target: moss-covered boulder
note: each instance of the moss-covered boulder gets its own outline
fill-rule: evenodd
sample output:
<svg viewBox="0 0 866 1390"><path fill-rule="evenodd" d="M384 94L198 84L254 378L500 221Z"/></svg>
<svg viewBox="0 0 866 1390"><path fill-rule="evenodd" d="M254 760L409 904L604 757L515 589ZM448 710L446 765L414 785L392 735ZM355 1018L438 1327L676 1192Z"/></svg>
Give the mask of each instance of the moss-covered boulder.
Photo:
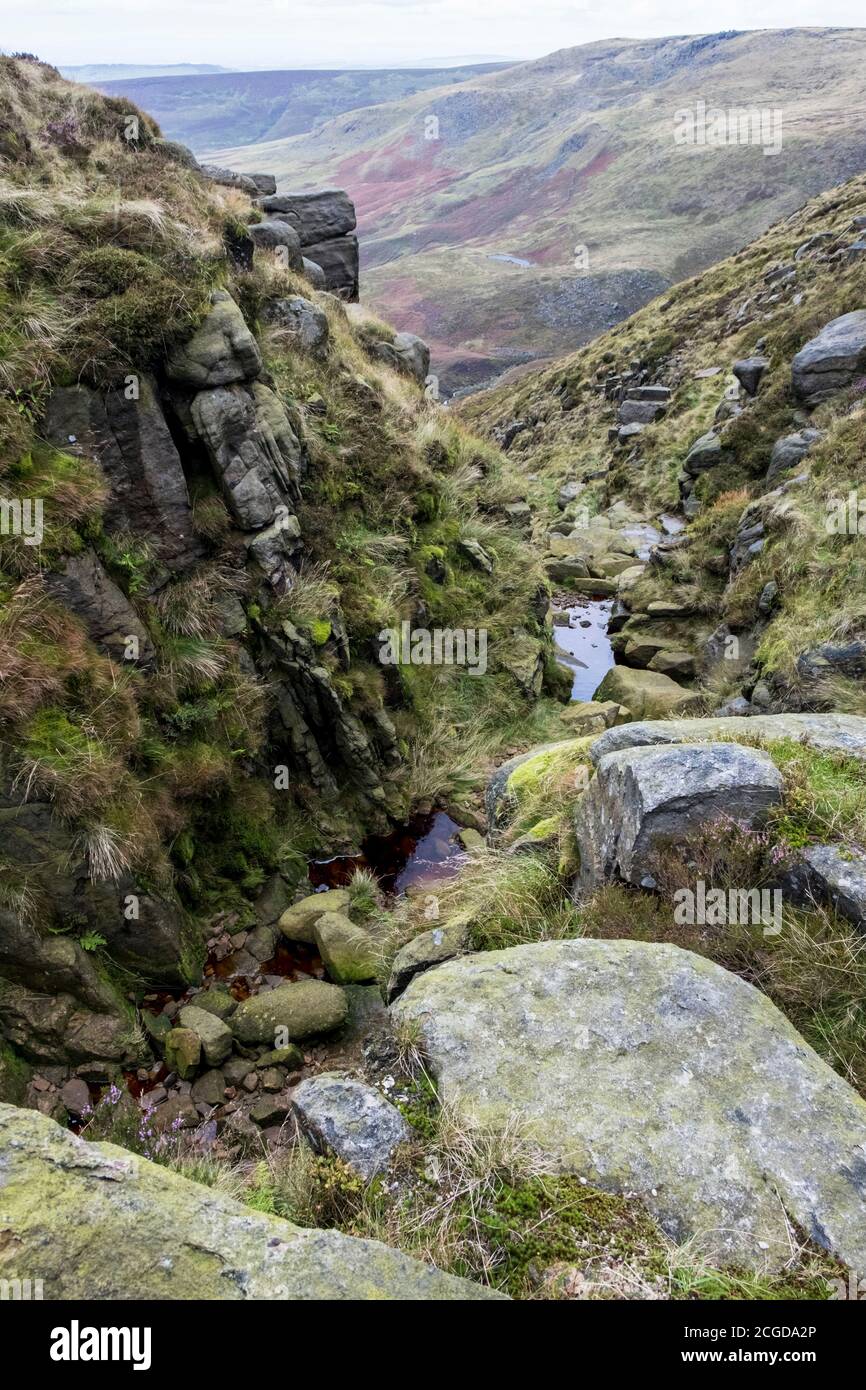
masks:
<svg viewBox="0 0 866 1390"><path fill-rule="evenodd" d="M77 1300L328 1300L469 1300L502 1297L373 1241L355 1239L333 1231L301 1229L277 1217L268 1216L117 1147L87 1143L35 1112L0 1104L0 1148L4 1155L0 1225L0 1278L23 1279L38 1271L46 1298Z"/></svg>
<svg viewBox="0 0 866 1390"><path fill-rule="evenodd" d="M511 1130L517 1118L556 1165L610 1191L639 1195L675 1242L691 1241L692 1256L710 1263L779 1268L791 1259L791 1220L855 1270L866 1268L866 1193L863 1158L866 1141L866 1103L812 1049L762 992L714 963L668 944L581 939L528 945L456 958L415 978L391 1009L397 1022L415 1029L444 1103L452 1106L461 1124Z"/></svg>
<svg viewBox="0 0 866 1390"><path fill-rule="evenodd" d="M321 957L331 978L340 983L363 983L376 978L377 956L375 943L368 932L350 921L343 913L329 912L319 917L315 925L315 936Z"/></svg>
<svg viewBox="0 0 866 1390"><path fill-rule="evenodd" d="M489 824L494 827L512 816L522 804L541 793L549 780L576 768L586 762L592 738L565 739L539 746L502 764L490 778L485 793L485 808Z"/></svg>
<svg viewBox="0 0 866 1390"><path fill-rule="evenodd" d="M191 1079L195 1074L201 1061L202 1047L201 1040L196 1032L186 1027L175 1027L165 1034L164 1043L165 1062L170 1071L174 1071L183 1080Z"/></svg>
<svg viewBox="0 0 866 1390"><path fill-rule="evenodd" d="M166 365L167 374L171 380L185 386L201 389L222 386L258 376L262 368L262 361L258 346L238 306L226 291L213 291L210 312L188 342L173 352Z"/></svg>
<svg viewBox="0 0 866 1390"><path fill-rule="evenodd" d="M309 895L285 910L279 918L278 925L281 932L288 940L315 944L315 923L324 913L346 913L350 903L350 896L347 889L337 888Z"/></svg>
<svg viewBox="0 0 866 1390"><path fill-rule="evenodd" d="M212 1012L201 1009L192 1004L184 1007L180 1010L179 1017L181 1028L190 1030L199 1038L203 1057L208 1066L212 1068L219 1067L231 1053L233 1042L233 1036L231 1030L225 1021Z"/></svg>
<svg viewBox="0 0 866 1390"><path fill-rule="evenodd" d="M610 669L592 698L601 701L610 700L627 707L636 719L659 719L672 714L682 714L701 705L701 696L696 692L686 690L664 673L617 665Z"/></svg>
<svg viewBox="0 0 866 1390"><path fill-rule="evenodd" d="M284 1033L285 1040L292 1041L335 1030L345 1022L348 1010L345 994L338 986L317 980L306 980L282 985L249 998L241 1003L230 1021L233 1034L243 1044L269 1043L273 1048L278 1032Z"/></svg>

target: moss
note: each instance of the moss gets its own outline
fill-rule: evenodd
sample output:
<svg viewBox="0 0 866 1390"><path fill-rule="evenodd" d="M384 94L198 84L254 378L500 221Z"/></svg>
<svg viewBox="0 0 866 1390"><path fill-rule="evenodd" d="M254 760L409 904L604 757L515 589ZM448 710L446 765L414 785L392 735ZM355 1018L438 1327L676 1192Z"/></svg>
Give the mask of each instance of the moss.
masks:
<svg viewBox="0 0 866 1390"><path fill-rule="evenodd" d="M323 646L329 639L332 632L332 626L330 620L326 619L322 619L311 622L308 628L311 640L317 646Z"/></svg>
<svg viewBox="0 0 866 1390"><path fill-rule="evenodd" d="M7 1042L0 1041L0 1102L16 1105L23 1105L32 1070L29 1064L15 1052Z"/></svg>

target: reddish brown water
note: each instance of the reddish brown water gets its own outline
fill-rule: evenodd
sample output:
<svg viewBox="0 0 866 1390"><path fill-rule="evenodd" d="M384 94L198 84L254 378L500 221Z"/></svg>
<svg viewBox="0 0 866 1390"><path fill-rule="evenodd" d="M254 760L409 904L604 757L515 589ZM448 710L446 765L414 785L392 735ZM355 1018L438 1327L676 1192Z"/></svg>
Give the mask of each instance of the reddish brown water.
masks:
<svg viewBox="0 0 866 1390"><path fill-rule="evenodd" d="M415 816L403 826L386 836L370 836L363 842L360 855L336 857L312 861L309 870L310 881L317 890L345 886L357 869L369 869L377 878L384 892L398 895L406 892L409 887L417 887L449 877L467 857L455 837L461 827L443 811Z"/></svg>

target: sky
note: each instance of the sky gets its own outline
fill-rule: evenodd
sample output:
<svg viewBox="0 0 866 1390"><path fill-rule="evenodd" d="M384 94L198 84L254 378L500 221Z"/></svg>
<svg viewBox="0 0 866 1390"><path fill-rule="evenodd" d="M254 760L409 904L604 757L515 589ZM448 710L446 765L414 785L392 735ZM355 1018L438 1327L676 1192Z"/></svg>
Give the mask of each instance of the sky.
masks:
<svg viewBox="0 0 866 1390"><path fill-rule="evenodd" d="M59 66L90 63L211 63L233 68L344 67L434 62L457 58L533 58L561 48L605 38L657 36L743 29L813 26L863 27L864 0L727 0L721 8L701 10L692 0L623 0L607 5L520 0L0 0L0 51L28 51Z"/></svg>

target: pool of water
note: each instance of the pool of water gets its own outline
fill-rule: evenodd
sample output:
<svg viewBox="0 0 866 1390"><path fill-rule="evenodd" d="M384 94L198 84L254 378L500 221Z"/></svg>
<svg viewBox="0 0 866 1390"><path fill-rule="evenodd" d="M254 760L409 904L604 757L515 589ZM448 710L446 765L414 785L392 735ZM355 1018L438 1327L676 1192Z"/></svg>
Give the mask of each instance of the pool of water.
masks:
<svg viewBox="0 0 866 1390"><path fill-rule="evenodd" d="M410 889L432 884L454 873L467 857L456 839L460 826L444 812L438 811L416 816L387 836L370 836L363 842L360 854L339 856L311 861L309 869L309 880L317 890L347 885L356 869L365 868L374 873L384 892L399 895Z"/></svg>
<svg viewBox="0 0 866 1390"><path fill-rule="evenodd" d="M487 258L494 261L507 263L516 265L522 268L530 268L533 263L529 260L505 253L497 253L495 254L488 254Z"/></svg>
<svg viewBox="0 0 866 1390"><path fill-rule="evenodd" d="M559 652L559 661L573 671L572 700L590 700L607 672L614 664L614 657L607 633L607 626L612 607L612 600L600 600L584 599L556 611L568 614L569 625L554 625L554 639Z"/></svg>

